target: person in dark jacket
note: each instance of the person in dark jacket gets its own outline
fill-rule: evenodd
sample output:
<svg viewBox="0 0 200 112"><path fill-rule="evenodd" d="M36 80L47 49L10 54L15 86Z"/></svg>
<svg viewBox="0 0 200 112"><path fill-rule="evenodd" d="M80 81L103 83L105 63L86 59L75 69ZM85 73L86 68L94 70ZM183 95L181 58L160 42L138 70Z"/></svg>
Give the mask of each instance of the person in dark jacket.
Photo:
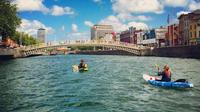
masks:
<svg viewBox="0 0 200 112"><path fill-rule="evenodd" d="M80 62L79 67L78 65L79 69L81 69L85 68L85 64L83 59L81 59Z"/></svg>
<svg viewBox="0 0 200 112"><path fill-rule="evenodd" d="M171 80L171 71L168 65L165 65L162 72L159 71L159 67L158 70L158 76L162 76L161 80L157 80L157 81L161 81L170 82Z"/></svg>

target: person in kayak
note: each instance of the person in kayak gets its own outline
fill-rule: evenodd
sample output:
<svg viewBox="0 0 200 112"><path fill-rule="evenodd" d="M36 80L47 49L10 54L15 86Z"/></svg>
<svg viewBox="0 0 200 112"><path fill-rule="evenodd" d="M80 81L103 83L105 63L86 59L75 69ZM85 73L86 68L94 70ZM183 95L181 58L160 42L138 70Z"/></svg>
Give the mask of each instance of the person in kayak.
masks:
<svg viewBox="0 0 200 112"><path fill-rule="evenodd" d="M161 80L157 80L157 81L161 81L170 82L171 80L171 71L168 65L165 65L162 72L159 71L159 67L158 70L158 76L162 76L162 79Z"/></svg>
<svg viewBox="0 0 200 112"><path fill-rule="evenodd" d="M79 67L78 65L79 69L83 69L87 67L85 66L88 64L85 64L83 59L81 59L80 62Z"/></svg>

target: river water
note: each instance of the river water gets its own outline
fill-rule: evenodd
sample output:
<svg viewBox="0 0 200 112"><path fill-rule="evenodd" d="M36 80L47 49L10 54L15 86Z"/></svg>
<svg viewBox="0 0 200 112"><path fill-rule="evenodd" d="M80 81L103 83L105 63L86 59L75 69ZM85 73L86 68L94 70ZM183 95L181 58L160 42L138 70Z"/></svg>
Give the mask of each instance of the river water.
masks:
<svg viewBox="0 0 200 112"><path fill-rule="evenodd" d="M148 112L200 112L200 60L192 59L167 58L155 57L118 56L107 56L85 55L58 55L56 56L44 56L11 60L9 61L0 62L0 112ZM172 79L175 80L179 78L185 78L194 84L194 88L190 89L174 89L155 87L146 83L142 77L142 73L156 74L155 64L162 66L167 63L172 69L173 74ZM71 66L74 64L78 64L80 59L84 59L89 66L89 71L81 73L72 72Z"/></svg>

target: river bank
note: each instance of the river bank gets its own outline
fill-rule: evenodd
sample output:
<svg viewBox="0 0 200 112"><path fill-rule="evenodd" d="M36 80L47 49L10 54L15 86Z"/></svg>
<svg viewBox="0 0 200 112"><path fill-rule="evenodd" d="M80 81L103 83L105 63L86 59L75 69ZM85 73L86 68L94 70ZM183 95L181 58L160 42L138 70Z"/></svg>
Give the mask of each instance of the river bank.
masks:
<svg viewBox="0 0 200 112"><path fill-rule="evenodd" d="M19 58L22 57L22 53L20 49L6 48L0 48L0 60L4 60L9 59Z"/></svg>
<svg viewBox="0 0 200 112"><path fill-rule="evenodd" d="M200 45L197 45L193 46L183 46L171 47L155 48L149 51L147 51L145 55L142 56L149 56L164 57L168 57L185 58L189 58L200 59ZM78 51L70 52L70 54L78 54L78 55L82 54L87 55L126 55L135 56L134 54L121 50L95 50L97 51L91 50L84 50L82 51ZM0 60L10 59L19 58L23 58L23 52L19 49L4 48L0 48ZM30 56L26 56L29 57L34 56L38 56L38 54L34 55L34 54Z"/></svg>
<svg viewBox="0 0 200 112"><path fill-rule="evenodd" d="M145 55L143 56L150 56L163 57L167 57L184 58L189 58L200 59L200 45L197 45L193 46L183 46L171 47L155 48L150 51ZM124 51L120 50L106 50L102 51L101 50L97 51L77 51L73 54L79 54L96 55L131 55L133 56L134 54Z"/></svg>
<svg viewBox="0 0 200 112"><path fill-rule="evenodd" d="M76 54L81 55L79 54L86 55L130 55L131 56L132 55L133 57L134 54L124 51L120 50L99 50L95 51L91 50L87 50L83 51L77 51L70 54Z"/></svg>
<svg viewBox="0 0 200 112"><path fill-rule="evenodd" d="M194 45L192 46L182 46L170 47L156 48L152 50L152 54L153 56L162 57L169 57L184 58L189 58L200 59L200 45Z"/></svg>

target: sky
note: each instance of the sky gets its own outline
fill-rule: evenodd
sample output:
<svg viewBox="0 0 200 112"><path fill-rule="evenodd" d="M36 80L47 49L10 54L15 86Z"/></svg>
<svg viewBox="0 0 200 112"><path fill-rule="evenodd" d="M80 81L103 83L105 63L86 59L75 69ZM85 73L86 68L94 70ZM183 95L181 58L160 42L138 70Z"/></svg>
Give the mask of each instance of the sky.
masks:
<svg viewBox="0 0 200 112"><path fill-rule="evenodd" d="M200 8L200 0L13 0L12 4L16 4L18 9L18 14L22 21L21 25L16 29L19 31L25 32L35 37L36 37L37 33L37 29L41 28L45 28L47 33L46 38L47 42L50 41L78 40L90 39L90 27L96 24L104 24L113 25L114 31L119 32L126 30L131 26L135 27L138 29L147 29L158 28L161 26L166 26L168 18L169 18L170 23L178 23L177 17L182 14L186 14L199 8Z"/></svg>

